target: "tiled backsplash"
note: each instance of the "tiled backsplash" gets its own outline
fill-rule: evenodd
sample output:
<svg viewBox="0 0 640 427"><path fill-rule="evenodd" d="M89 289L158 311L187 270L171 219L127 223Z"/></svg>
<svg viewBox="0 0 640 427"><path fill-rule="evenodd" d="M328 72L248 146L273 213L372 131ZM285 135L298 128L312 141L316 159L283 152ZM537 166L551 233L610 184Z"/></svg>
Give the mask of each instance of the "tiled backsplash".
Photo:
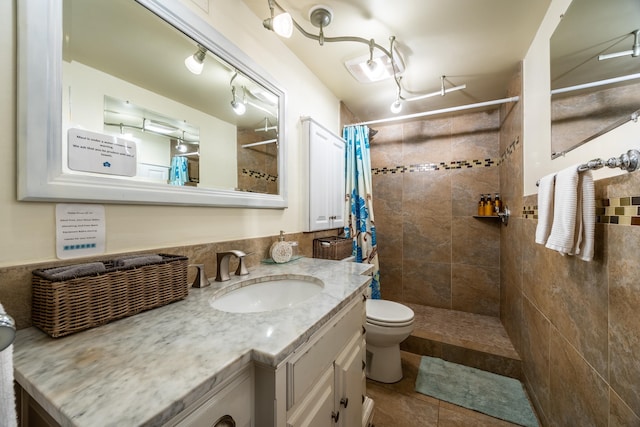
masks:
<svg viewBox="0 0 640 427"><path fill-rule="evenodd" d="M109 254L99 257L60 261L53 261L0 268L0 300L8 314L15 318L18 329L31 326L31 273L34 269L51 267L95 260L113 259L116 254ZM208 278L214 278L216 273L216 253L232 249L238 249L247 253L246 262L249 269L269 257L269 250L272 243L278 240L278 235L239 240L162 248L151 248L139 252L150 253L162 253L188 256L190 264L203 264ZM338 230L328 230L314 233L294 233L285 235L286 241L298 241L298 254L309 257L313 257L313 239L336 235ZM192 283L196 275L196 268L188 268L188 282ZM234 272L237 265L237 261L233 259L229 270Z"/></svg>

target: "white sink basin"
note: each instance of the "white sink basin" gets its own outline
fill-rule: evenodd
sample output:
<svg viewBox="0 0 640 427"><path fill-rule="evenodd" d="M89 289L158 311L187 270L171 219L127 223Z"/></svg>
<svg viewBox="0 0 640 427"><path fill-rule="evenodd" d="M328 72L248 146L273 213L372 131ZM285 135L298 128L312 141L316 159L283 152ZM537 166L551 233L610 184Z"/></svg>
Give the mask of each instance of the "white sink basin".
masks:
<svg viewBox="0 0 640 427"><path fill-rule="evenodd" d="M233 290L222 295L213 297L211 303L213 308L223 311L237 313L247 313L262 312L291 307L320 293L324 286L322 282L316 278L305 276L299 276L295 278L274 277L266 280L264 278L252 279L240 283L241 287Z"/></svg>

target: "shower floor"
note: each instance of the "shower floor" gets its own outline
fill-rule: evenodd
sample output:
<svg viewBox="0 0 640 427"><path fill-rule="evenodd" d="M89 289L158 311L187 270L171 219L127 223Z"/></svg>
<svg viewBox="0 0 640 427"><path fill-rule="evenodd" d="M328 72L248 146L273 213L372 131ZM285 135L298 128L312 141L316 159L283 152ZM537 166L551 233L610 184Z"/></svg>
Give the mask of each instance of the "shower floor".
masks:
<svg viewBox="0 0 640 427"><path fill-rule="evenodd" d="M514 348L506 332L499 319L495 317L406 303L415 313L414 330L410 337L401 344L401 350L416 354L437 357L452 362L515 378L522 379L522 366L520 357Z"/></svg>
<svg viewBox="0 0 640 427"><path fill-rule="evenodd" d="M403 372L404 376L400 383L386 384L367 379L367 395L375 401L373 424L377 427L442 427L463 426L486 427L517 427L517 425L416 392L414 388L421 355L437 357L453 362L511 377L521 379L521 360L499 320L494 317L404 303L415 312L414 330L411 336L401 344Z"/></svg>

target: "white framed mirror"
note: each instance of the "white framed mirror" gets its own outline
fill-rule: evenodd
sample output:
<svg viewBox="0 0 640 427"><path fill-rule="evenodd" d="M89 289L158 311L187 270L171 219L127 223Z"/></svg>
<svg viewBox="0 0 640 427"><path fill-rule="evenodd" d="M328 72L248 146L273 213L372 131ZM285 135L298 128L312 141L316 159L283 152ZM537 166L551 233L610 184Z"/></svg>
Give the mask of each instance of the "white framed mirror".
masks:
<svg viewBox="0 0 640 427"><path fill-rule="evenodd" d="M26 201L58 201L216 206L262 208L287 208L286 180L285 93L277 82L234 45L178 0L48 0L21 0L18 4L18 199ZM187 69L185 59L192 56L200 60L203 70L197 75ZM245 114L238 115L235 107L243 109Z"/></svg>

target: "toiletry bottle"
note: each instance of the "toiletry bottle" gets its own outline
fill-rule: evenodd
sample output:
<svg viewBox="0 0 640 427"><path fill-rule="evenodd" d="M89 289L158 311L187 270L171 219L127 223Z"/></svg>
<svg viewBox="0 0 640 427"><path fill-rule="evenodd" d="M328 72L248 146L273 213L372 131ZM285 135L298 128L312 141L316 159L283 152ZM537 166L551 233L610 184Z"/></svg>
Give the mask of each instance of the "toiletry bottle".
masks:
<svg viewBox="0 0 640 427"><path fill-rule="evenodd" d="M497 215L497 213L502 212L502 201L501 201L499 193L496 193L495 196L495 205L494 214Z"/></svg>
<svg viewBox="0 0 640 427"><path fill-rule="evenodd" d="M480 200L478 204L478 216L483 216L484 214L485 199L485 195L483 194L481 194Z"/></svg>
<svg viewBox="0 0 640 427"><path fill-rule="evenodd" d="M483 213L484 216L489 216L493 215L494 205L490 194L487 194L484 208Z"/></svg>

